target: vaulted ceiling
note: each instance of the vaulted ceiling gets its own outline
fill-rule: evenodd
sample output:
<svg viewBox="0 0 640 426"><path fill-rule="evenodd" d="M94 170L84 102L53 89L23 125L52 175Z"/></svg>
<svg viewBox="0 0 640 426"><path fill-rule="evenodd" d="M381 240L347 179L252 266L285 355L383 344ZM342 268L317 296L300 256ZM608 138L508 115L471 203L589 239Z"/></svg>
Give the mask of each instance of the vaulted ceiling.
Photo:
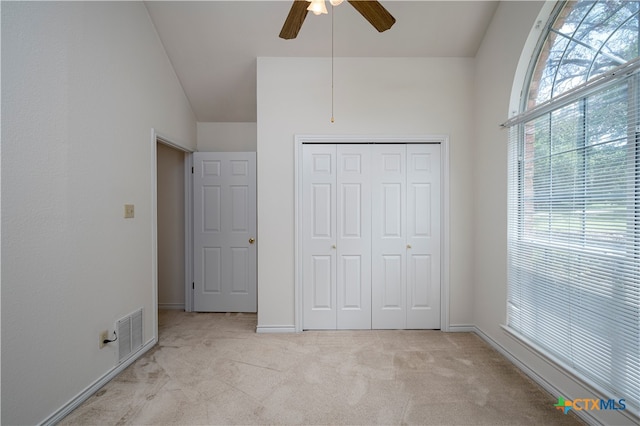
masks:
<svg viewBox="0 0 640 426"><path fill-rule="evenodd" d="M248 1L147 1L146 6L199 122L256 122L256 58L261 56L272 57L329 57L331 53L331 8L327 2L330 14L317 16L309 13L297 38L292 40L279 39L278 35L293 1L276 0ZM386 9L396 18L396 24L388 31L379 33L352 7L346 2L334 8L334 56L339 57L471 57L475 55L497 6L497 1L415 1L381 0Z"/></svg>

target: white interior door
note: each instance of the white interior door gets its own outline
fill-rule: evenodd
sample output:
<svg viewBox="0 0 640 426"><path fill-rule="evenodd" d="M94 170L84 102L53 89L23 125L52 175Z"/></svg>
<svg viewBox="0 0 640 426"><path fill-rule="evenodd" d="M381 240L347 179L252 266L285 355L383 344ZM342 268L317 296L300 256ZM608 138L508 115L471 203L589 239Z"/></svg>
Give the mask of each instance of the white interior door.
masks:
<svg viewBox="0 0 640 426"><path fill-rule="evenodd" d="M349 145L339 144L337 148L337 232L337 329L371 329L371 182L370 145Z"/></svg>
<svg viewBox="0 0 640 426"><path fill-rule="evenodd" d="M336 258L337 252L336 229L336 207L335 203L336 181L336 145L303 145L303 208L302 217L304 233L303 238L303 306L304 312L303 329L337 329L336 304Z"/></svg>
<svg viewBox="0 0 640 426"><path fill-rule="evenodd" d="M404 329L406 325L406 251L406 144L380 144L373 147L372 160L372 258L372 328L377 329Z"/></svg>
<svg viewBox="0 0 640 426"><path fill-rule="evenodd" d="M407 305L406 329L440 329L440 323L440 224L441 200L440 169L440 145L407 144L407 208L406 212L407 222L407 253L406 257L407 267Z"/></svg>
<svg viewBox="0 0 640 426"><path fill-rule="evenodd" d="M257 312L257 306L256 217L256 165L254 152L224 153L196 152L194 158L194 310L202 312Z"/></svg>
<svg viewBox="0 0 640 426"><path fill-rule="evenodd" d="M374 145L372 159L373 190L372 195L372 328L377 329L440 329L440 323L440 184L440 144L399 144L395 145Z"/></svg>

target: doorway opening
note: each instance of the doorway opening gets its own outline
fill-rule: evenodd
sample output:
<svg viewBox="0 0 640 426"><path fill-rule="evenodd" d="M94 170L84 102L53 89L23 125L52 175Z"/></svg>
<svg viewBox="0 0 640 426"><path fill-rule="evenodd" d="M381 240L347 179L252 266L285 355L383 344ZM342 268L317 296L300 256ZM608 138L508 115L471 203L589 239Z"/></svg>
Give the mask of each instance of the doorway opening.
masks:
<svg viewBox="0 0 640 426"><path fill-rule="evenodd" d="M184 152L158 141L156 158L157 164L157 212L158 272L158 309L172 309L185 310L184 276L186 267L184 242L185 238L185 199Z"/></svg>
<svg viewBox="0 0 640 426"><path fill-rule="evenodd" d="M190 246L192 238L191 223L191 161L192 152L167 138L160 135L152 128L152 198L152 252L156 335L158 335L158 309L165 309L191 311L191 284L192 275Z"/></svg>

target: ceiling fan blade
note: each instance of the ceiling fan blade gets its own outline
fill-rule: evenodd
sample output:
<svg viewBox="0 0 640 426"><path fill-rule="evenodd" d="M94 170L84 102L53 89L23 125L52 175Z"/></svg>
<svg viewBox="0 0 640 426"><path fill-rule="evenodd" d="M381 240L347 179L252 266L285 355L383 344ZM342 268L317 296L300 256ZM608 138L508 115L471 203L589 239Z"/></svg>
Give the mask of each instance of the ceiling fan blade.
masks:
<svg viewBox="0 0 640 426"><path fill-rule="evenodd" d="M295 0L292 5L288 15L278 37L285 39L293 39L297 37L298 32L299 32L308 12L307 8L310 3L305 0Z"/></svg>
<svg viewBox="0 0 640 426"><path fill-rule="evenodd" d="M349 2L369 23L375 27L378 32L382 32L391 28L396 21L394 17L377 1L363 0L349 0Z"/></svg>

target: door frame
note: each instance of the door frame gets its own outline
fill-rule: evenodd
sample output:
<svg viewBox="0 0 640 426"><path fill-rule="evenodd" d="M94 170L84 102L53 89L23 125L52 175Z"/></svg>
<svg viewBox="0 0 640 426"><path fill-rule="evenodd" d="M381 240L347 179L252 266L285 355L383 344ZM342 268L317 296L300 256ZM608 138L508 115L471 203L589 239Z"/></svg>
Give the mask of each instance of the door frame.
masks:
<svg viewBox="0 0 640 426"><path fill-rule="evenodd" d="M157 172L157 144L160 143L180 151L184 153L184 163L185 185L184 191L185 227L185 274L184 278L185 298L185 311L189 312L192 308L192 297L191 293L192 271L191 263L192 259L191 245L192 237L192 197L191 192L192 184L191 177L192 155L194 151L177 142L173 139L159 132L155 128L151 128L151 204L150 209L151 217L152 275L152 300L154 325L153 326L156 339L158 335L158 238L157 183L158 179Z"/></svg>
<svg viewBox="0 0 640 426"><path fill-rule="evenodd" d="M301 332L303 323L302 254L302 187L302 156L303 152L302 145L312 143L341 144L408 144L412 143L439 144L441 148L440 158L441 184L441 278L440 304L441 331L449 332L450 260L450 222L449 141L448 135L401 135L379 136L355 135L295 135L294 146L294 174L294 208L295 212L294 223L294 324L296 332Z"/></svg>

